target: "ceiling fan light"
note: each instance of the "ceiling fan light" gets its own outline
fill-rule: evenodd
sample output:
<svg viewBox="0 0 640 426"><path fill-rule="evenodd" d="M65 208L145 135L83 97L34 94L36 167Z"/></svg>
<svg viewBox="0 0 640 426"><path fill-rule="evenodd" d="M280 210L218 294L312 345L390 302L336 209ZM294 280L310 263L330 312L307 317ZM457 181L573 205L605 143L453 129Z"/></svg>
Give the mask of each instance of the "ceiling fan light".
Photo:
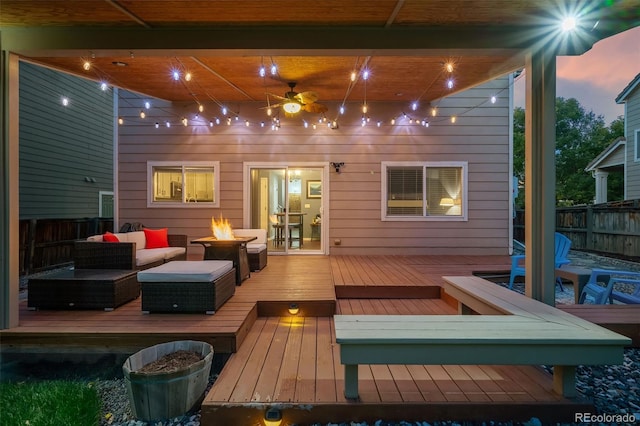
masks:
<svg viewBox="0 0 640 426"><path fill-rule="evenodd" d="M298 113L301 109L301 105L299 103L295 102L288 102L282 105L285 112L292 114Z"/></svg>

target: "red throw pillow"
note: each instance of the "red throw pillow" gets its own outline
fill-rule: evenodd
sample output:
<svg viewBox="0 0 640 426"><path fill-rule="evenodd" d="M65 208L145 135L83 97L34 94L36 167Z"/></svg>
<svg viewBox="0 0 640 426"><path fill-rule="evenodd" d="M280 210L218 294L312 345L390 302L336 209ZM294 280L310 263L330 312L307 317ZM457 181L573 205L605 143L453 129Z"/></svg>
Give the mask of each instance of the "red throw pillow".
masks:
<svg viewBox="0 0 640 426"><path fill-rule="evenodd" d="M166 228L156 230L144 228L143 230L145 234L146 242L145 248L149 249L156 248L162 248L169 247L168 240L168 229Z"/></svg>
<svg viewBox="0 0 640 426"><path fill-rule="evenodd" d="M114 234L108 231L103 235L103 241L106 242L120 242L119 238Z"/></svg>

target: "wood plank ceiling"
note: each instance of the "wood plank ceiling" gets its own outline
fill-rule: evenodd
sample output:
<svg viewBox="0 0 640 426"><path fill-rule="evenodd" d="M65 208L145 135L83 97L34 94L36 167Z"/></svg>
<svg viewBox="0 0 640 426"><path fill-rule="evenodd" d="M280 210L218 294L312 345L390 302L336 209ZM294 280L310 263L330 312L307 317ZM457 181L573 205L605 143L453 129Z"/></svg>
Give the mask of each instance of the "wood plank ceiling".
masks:
<svg viewBox="0 0 640 426"><path fill-rule="evenodd" d="M522 67L526 43L512 40L494 48L460 49L458 38L487 47L493 38L508 39L519 31L552 19L554 12L568 6L559 0L516 1L510 0L328 0L321 1L273 0L166 1L156 0L57 0L41 1L1 0L0 25L4 33L23 30L26 35L45 30L71 31L76 40L51 41L47 49L34 50L17 42L16 53L35 62L166 100L175 101L218 101L227 102L264 101L268 92L284 96L290 82L297 82L296 91L315 91L321 102L383 101L427 103ZM601 21L598 34L589 43L638 24L637 0L622 0L591 7L591 25ZM153 49L139 48L152 43L149 39L166 37L175 34L176 46ZM183 40L190 30L197 34L218 34L226 40L193 40L193 50ZM269 47L260 35L270 30L281 31L287 37ZM79 36L83 30L102 31L102 41L93 45ZM172 81L172 70L191 73L191 80ZM371 30L378 36L376 40L354 41L349 35L366 36ZM130 29L136 31L128 44L122 40ZM297 42L300 49L285 49L283 45ZM261 65L266 66L266 76L260 79L258 72ZM92 62L88 72L82 68L85 60ZM362 72L367 69L371 76L365 83ZM270 66L277 65L277 74L271 75ZM440 48L416 49L421 44ZM357 71L356 81L351 83L350 74ZM200 49L207 44L224 48ZM453 72L446 69L446 63L453 63ZM414 30L421 39L411 41ZM230 36L238 35L237 48ZM577 7L580 2L568 1L569 6ZM333 49L316 49L324 43ZM424 34L439 35L434 41ZM447 84L449 79L454 80L452 89ZM364 49L360 46L385 46ZM257 48L247 49L251 42ZM406 46L397 43L405 39Z"/></svg>

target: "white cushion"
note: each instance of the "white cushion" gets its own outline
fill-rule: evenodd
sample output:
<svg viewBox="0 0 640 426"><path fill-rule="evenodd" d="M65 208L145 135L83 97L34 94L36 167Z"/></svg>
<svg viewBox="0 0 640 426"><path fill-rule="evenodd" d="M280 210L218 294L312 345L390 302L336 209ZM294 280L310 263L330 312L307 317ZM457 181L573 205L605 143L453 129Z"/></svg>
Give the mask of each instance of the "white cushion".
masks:
<svg viewBox="0 0 640 426"><path fill-rule="evenodd" d="M159 266L142 271L137 273L137 278L139 282L212 282L229 271L233 269L233 262L226 260L207 260L203 261L172 261Z"/></svg>
<svg viewBox="0 0 640 426"><path fill-rule="evenodd" d="M186 252L186 248L182 247L165 247L167 248L145 249L145 251L150 250L155 252L155 251L159 252L163 254L165 260L184 254Z"/></svg>
<svg viewBox="0 0 640 426"><path fill-rule="evenodd" d="M164 261L166 255L158 249L146 249L144 250L136 250L136 266L143 266L152 263L160 261Z"/></svg>
<svg viewBox="0 0 640 426"><path fill-rule="evenodd" d="M136 250L141 250L146 248L146 239L145 235L143 231L135 231L127 233L119 234L115 235L123 235L126 239L126 241L131 242L136 242Z"/></svg>
<svg viewBox="0 0 640 426"><path fill-rule="evenodd" d="M247 252L250 253L258 253L262 251L267 249L267 245L265 244L248 243L247 246Z"/></svg>
<svg viewBox="0 0 640 426"><path fill-rule="evenodd" d="M103 241L103 236L104 235L101 234L97 235L89 236L86 241L101 242Z"/></svg>
<svg viewBox="0 0 640 426"><path fill-rule="evenodd" d="M250 243L256 243L267 244L267 231L263 229L233 229L234 236L241 237L254 236L258 238Z"/></svg>

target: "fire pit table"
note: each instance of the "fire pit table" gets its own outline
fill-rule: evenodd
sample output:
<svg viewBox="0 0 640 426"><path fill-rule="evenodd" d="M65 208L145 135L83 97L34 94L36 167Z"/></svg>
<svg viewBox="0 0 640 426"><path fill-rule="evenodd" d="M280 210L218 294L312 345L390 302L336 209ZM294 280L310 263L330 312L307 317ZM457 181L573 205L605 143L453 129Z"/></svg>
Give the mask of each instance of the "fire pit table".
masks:
<svg viewBox="0 0 640 426"><path fill-rule="evenodd" d="M193 244L200 244L204 246L204 256L203 260L232 260L236 271L236 285L241 285L243 281L250 277L250 270L246 244L249 242L258 239L254 236L242 237L237 237L227 240L219 239L212 236L197 239L190 242Z"/></svg>

